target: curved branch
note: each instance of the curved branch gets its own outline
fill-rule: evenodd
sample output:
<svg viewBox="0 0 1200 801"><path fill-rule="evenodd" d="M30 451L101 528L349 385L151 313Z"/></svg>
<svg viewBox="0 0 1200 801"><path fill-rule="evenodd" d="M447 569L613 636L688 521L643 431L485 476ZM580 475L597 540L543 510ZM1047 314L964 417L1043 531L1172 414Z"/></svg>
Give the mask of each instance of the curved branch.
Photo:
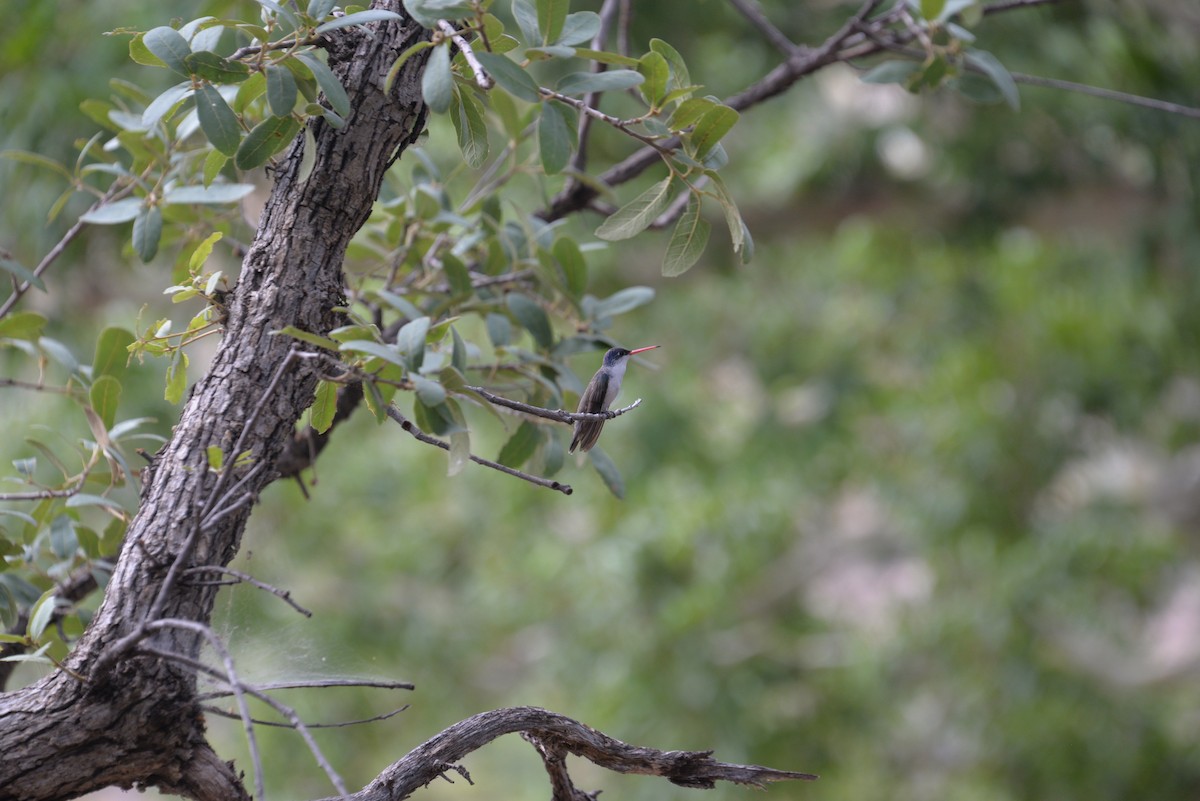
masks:
<svg viewBox="0 0 1200 801"><path fill-rule="evenodd" d="M762 787L771 782L794 780L816 780L816 775L757 766L726 763L713 759L710 751L665 751L627 744L570 718L536 707L513 707L482 713L457 723L416 748L385 770L361 791L351 796L352 801L400 801L454 768L460 759L502 735L520 732L528 733L552 754L567 753L576 755L614 772L659 776L686 788L711 788L719 781ZM560 773L565 774L565 768L556 768Z"/></svg>

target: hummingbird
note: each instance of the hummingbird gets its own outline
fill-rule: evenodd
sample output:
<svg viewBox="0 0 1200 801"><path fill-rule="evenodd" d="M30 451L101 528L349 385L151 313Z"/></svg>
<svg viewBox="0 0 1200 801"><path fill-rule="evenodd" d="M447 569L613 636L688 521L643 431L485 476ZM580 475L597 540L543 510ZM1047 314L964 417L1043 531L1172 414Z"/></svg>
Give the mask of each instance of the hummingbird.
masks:
<svg viewBox="0 0 1200 801"><path fill-rule="evenodd" d="M658 344L632 350L616 347L612 348L605 353L602 365L592 378L581 396L577 412L595 414L607 411L618 395L630 357L635 354L657 348ZM588 419L575 421L574 436L568 451L573 453L577 447L582 451L589 451L596 443L606 421L602 419Z"/></svg>

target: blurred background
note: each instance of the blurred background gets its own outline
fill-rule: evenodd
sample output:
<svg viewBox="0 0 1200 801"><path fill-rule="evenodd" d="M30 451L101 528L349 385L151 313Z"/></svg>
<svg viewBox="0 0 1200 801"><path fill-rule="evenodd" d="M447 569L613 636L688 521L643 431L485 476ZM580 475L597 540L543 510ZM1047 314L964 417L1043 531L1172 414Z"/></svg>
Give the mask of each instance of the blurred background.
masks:
<svg viewBox="0 0 1200 801"><path fill-rule="evenodd" d="M752 264L736 266L718 218L706 258L679 280L658 276L666 232L588 254L593 295L649 284L658 296L611 331L625 346L663 345L629 369L623 399L644 405L606 427L604 447L626 477L627 499L615 500L594 473L570 461L559 478L577 489L569 498L476 467L447 479L445 455L359 413L322 454L308 500L293 483L274 485L261 499L236 566L289 591L316 614L308 621L271 596L243 587L219 599L219 624L247 678L373 677L414 681L415 693L339 689L281 693L308 721L335 722L412 706L390 720L318 732L318 741L352 789L452 722L490 708L527 703L566 714L628 742L670 749L715 749L718 759L821 773L819 783L773 786L771 797L803 799L1194 799L1200 786L1200 256L1200 121L1061 91L1022 86L1020 110L860 83L854 68L836 66L746 114L728 140L727 178L757 244ZM143 29L200 13L195 3L24 3L0 32L0 144L72 162L74 143L97 130L79 104L112 94L110 79L171 82L129 62L125 38L100 35L118 25ZM1200 10L1192 0L1089 0L993 16L977 27L978 43L1011 69L1200 106ZM166 315L171 253L146 267L130 254L127 227L90 229L28 303L52 319L51 335L88 353L100 327ZM634 50L658 35L675 44L706 91L725 97L769 71L776 55L726 2L635 3ZM47 224L45 214L64 185L51 173L0 159L0 246L34 264L84 205ZM510 736L464 761L477 785L435 783L424 799L546 798L541 762L527 744ZM295 732L259 728L272 797L299 798L333 793ZM763 0L765 13L794 40L814 44L840 24L857 4ZM577 765L576 784L617 799L687 798L695 791ZM178 411L161 400L163 364L147 361L126 416L151 415L165 437ZM57 419L55 403L5 390L0 405L12 426L87 427ZM209 717L219 751L250 771L240 723ZM458 158L449 124L433 120L427 152L449 165ZM481 414L474 450L493 458L507 435ZM1 465L30 454L18 436L0 443ZM706 798L745 799L750 789L721 786ZM576 372L586 377L600 361L582 354ZM588 233L595 216L570 223Z"/></svg>

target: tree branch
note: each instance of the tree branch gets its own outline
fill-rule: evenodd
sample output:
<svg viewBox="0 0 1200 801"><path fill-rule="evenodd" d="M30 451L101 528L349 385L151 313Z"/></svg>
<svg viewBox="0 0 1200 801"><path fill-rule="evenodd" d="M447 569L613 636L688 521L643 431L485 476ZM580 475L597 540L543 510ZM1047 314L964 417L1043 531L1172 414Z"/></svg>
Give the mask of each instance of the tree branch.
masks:
<svg viewBox="0 0 1200 801"><path fill-rule="evenodd" d="M353 801L400 801L453 768L465 756L504 734L527 732L553 755L567 753L576 755L614 772L659 776L686 788L711 788L719 781L762 787L771 782L793 780L816 780L816 775L756 766L725 763L713 759L710 751L664 751L627 744L563 715L532 707L514 707L485 712L455 724L421 745L382 772L365 788L351 797ZM565 766L554 770L561 776L565 775ZM581 796L571 795L572 801L581 801Z"/></svg>
<svg viewBox="0 0 1200 801"><path fill-rule="evenodd" d="M521 479L538 486L558 491L570 496L573 492L572 486L549 479L538 477L478 456L470 454L469 459L477 464L497 470ZM450 451L450 444L426 434L404 416L393 404L387 407L387 414L407 432L420 442L438 447Z"/></svg>

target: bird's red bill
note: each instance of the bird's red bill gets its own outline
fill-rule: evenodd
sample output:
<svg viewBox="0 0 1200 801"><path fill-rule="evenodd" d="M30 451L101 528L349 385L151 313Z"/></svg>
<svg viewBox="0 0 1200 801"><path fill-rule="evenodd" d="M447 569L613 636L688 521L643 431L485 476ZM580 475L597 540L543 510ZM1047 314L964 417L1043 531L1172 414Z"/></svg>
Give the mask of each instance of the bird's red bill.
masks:
<svg viewBox="0 0 1200 801"><path fill-rule="evenodd" d="M630 351L630 355L633 355L642 352L654 349L660 347L659 345L653 345L635 349Z"/></svg>

